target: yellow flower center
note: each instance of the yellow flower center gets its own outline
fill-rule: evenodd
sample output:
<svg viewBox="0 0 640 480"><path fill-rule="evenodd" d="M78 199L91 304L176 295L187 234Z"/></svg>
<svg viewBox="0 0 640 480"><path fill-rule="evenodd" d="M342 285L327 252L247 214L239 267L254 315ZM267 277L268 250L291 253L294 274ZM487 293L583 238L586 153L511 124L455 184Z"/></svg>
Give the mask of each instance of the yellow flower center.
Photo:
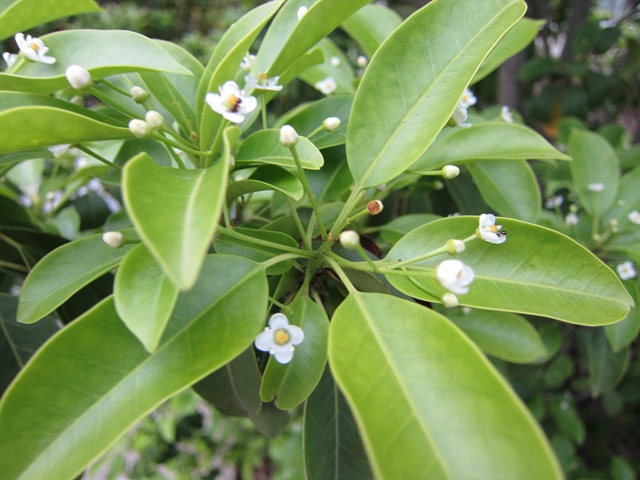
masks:
<svg viewBox="0 0 640 480"><path fill-rule="evenodd" d="M268 77L266 73L260 73L258 77L258 83L262 86L266 86L268 83Z"/></svg>
<svg viewBox="0 0 640 480"><path fill-rule="evenodd" d="M287 344L290 338L290 336L289 332L285 329L279 329L275 331L274 335L274 339L275 343L279 345L283 345Z"/></svg>
<svg viewBox="0 0 640 480"><path fill-rule="evenodd" d="M38 52L40 50L40 46L35 42L31 42L29 45L34 51Z"/></svg>
<svg viewBox="0 0 640 480"><path fill-rule="evenodd" d="M233 94L230 94L226 99L224 103L225 107L231 112L237 112L242 101L242 99Z"/></svg>
<svg viewBox="0 0 640 480"><path fill-rule="evenodd" d="M493 233L497 233L498 231L498 227L497 229L496 225L491 225L486 227L484 227L488 230Z"/></svg>

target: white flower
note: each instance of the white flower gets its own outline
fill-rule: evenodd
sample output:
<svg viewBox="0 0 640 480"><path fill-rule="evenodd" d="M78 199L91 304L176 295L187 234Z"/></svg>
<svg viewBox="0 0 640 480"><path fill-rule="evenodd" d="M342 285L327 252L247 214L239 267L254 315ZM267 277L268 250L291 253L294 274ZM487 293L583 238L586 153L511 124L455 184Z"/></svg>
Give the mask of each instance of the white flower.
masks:
<svg viewBox="0 0 640 480"><path fill-rule="evenodd" d="M254 89L265 90L278 91L282 90L283 86L278 84L279 76L268 78L266 74L260 73L257 78L253 75L249 75L245 76L245 81L248 88Z"/></svg>
<svg viewBox="0 0 640 480"><path fill-rule="evenodd" d="M460 304L456 295L450 292L446 292L442 297L441 300L443 305L447 308L452 308L456 307Z"/></svg>
<svg viewBox="0 0 640 480"><path fill-rule="evenodd" d="M234 123L240 123L245 120L245 115L256 109L257 105L257 100L252 96L245 96L243 91L241 91L236 83L232 81L228 81L221 87L219 87L219 94L207 93L205 99L208 104L215 112L220 114L228 120Z"/></svg>
<svg viewBox="0 0 640 480"><path fill-rule="evenodd" d="M473 281L475 275L473 269L459 260L451 259L440 263L436 269L436 276L441 285L451 292L458 294L466 294L469 290L469 286Z"/></svg>
<svg viewBox="0 0 640 480"><path fill-rule="evenodd" d="M469 88L466 88L459 101L459 104L463 107L467 108L476 104L477 100L476 96L473 93Z"/></svg>
<svg viewBox="0 0 640 480"><path fill-rule="evenodd" d="M549 209L553 209L559 207L563 204L565 198L561 195L555 195L557 196L552 196L547 199L545 203L545 207Z"/></svg>
<svg viewBox="0 0 640 480"><path fill-rule="evenodd" d="M119 232L113 231L108 231L103 234L102 238L103 242L112 248L119 248L124 245L125 241L123 234Z"/></svg>
<svg viewBox="0 0 640 480"><path fill-rule="evenodd" d="M89 87L93 84L93 80L91 74L87 70L80 66L76 65L70 65L66 70L66 77L69 83L74 89L79 90L84 89Z"/></svg>
<svg viewBox="0 0 640 480"><path fill-rule="evenodd" d="M506 242L506 232L501 230L502 225L495 225L495 216L491 214L482 214L479 218L479 226L477 231L477 235L484 240L490 243L499 244Z"/></svg>
<svg viewBox="0 0 640 480"><path fill-rule="evenodd" d="M159 130L163 127L164 123L164 119L162 115L158 112L153 110L148 110L145 115L145 121L150 125L153 130Z"/></svg>
<svg viewBox="0 0 640 480"><path fill-rule="evenodd" d="M299 140L299 136L296 131L292 126L288 125L284 125L280 130L280 141L282 145L288 148L295 146Z"/></svg>
<svg viewBox="0 0 640 480"><path fill-rule="evenodd" d="M502 120L508 123L513 123L514 121L513 116L511 112L509 107L505 105L506 106L502 106L501 115Z"/></svg>
<svg viewBox="0 0 640 480"><path fill-rule="evenodd" d="M297 11L297 16L299 22L306 14L308 10L309 9L305 6L301 6Z"/></svg>
<svg viewBox="0 0 640 480"><path fill-rule="evenodd" d="M356 62L357 66L361 68L362 68L366 67L368 63L368 59L363 55L361 55L357 57Z"/></svg>
<svg viewBox="0 0 640 480"><path fill-rule="evenodd" d="M278 313L271 316L269 320L269 327L266 327L263 332L259 333L254 342L255 347L259 350L269 352L280 364L285 364L290 362L294 353L294 346L300 344L304 339L304 331L299 327L294 325L290 325L287 317L283 313Z"/></svg>
<svg viewBox="0 0 640 480"><path fill-rule="evenodd" d="M245 56L244 56L242 61L240 65L240 68L245 71L250 72L253 68L253 64L255 60L255 55L250 54Z"/></svg>
<svg viewBox="0 0 640 480"><path fill-rule="evenodd" d="M604 183L598 182L600 183L590 183L587 185L587 189L590 191L595 192L601 192L603 191L605 187Z"/></svg>
<svg viewBox="0 0 640 480"><path fill-rule="evenodd" d="M132 119L128 125L129 129L133 135L137 137L142 139L151 137L152 131L152 127L146 121L137 119Z"/></svg>
<svg viewBox="0 0 640 480"><path fill-rule="evenodd" d="M617 265L616 269L619 276L622 280L628 280L636 277L637 275L636 269L631 261L626 261Z"/></svg>
<svg viewBox="0 0 640 480"><path fill-rule="evenodd" d="M568 226L572 226L577 225L579 220L577 215L575 212L571 212L566 215L565 220L565 225Z"/></svg>
<svg viewBox="0 0 640 480"><path fill-rule="evenodd" d="M337 117L327 117L323 122L323 128L329 132L333 131L339 127L341 123L341 120Z"/></svg>
<svg viewBox="0 0 640 480"><path fill-rule="evenodd" d="M41 40L30 35L25 36L21 33L17 33L15 36L15 40L22 56L32 61L48 64L52 64L56 62L55 58L50 56L46 56L48 49Z"/></svg>
<svg viewBox="0 0 640 480"><path fill-rule="evenodd" d="M458 104L455 109L450 119L449 124L453 126L459 126L465 128L471 127L471 123L464 123L468 116L468 112L467 107L463 106L462 104Z"/></svg>
<svg viewBox="0 0 640 480"><path fill-rule="evenodd" d="M633 223L637 225L640 225L640 212L639 212L636 210L634 210L627 215L628 219Z"/></svg>
<svg viewBox="0 0 640 480"><path fill-rule="evenodd" d="M460 170L459 167L452 165L445 165L442 169L442 174L445 179L452 179L456 177L460 174Z"/></svg>
<svg viewBox="0 0 640 480"><path fill-rule="evenodd" d="M333 77L329 76L315 83L314 87L318 90L325 95L328 95L335 91L337 87L337 82Z"/></svg>
<svg viewBox="0 0 640 480"><path fill-rule="evenodd" d="M352 250L356 248L360 243L360 238L357 232L350 230L346 230L340 233L339 240L342 246L347 249Z"/></svg>
<svg viewBox="0 0 640 480"><path fill-rule="evenodd" d="M334 56L330 58L330 63L332 67L336 67L340 66L341 62L340 58L336 56Z"/></svg>
<svg viewBox="0 0 640 480"><path fill-rule="evenodd" d="M4 60L9 68L13 66L18 58L18 54L12 54L8 52L4 52L2 56Z"/></svg>

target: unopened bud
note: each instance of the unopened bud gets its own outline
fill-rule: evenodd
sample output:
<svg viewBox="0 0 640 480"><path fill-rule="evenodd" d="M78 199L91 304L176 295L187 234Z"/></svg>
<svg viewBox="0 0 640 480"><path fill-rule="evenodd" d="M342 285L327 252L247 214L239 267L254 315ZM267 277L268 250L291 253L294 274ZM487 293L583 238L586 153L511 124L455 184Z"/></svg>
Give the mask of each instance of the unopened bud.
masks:
<svg viewBox="0 0 640 480"><path fill-rule="evenodd" d="M153 130L159 130L163 127L164 123L164 119L162 115L158 112L153 110L151 110L145 113L145 121L150 125Z"/></svg>
<svg viewBox="0 0 640 480"><path fill-rule="evenodd" d="M463 252L465 249L465 244L463 241L455 239L451 239L446 242L447 252L451 255L452 255Z"/></svg>
<svg viewBox="0 0 640 480"><path fill-rule="evenodd" d="M343 247L350 250L354 249L360 244L360 240L359 236L356 231L350 230L345 230L340 235L340 242Z"/></svg>
<svg viewBox="0 0 640 480"><path fill-rule="evenodd" d="M452 308L456 307L460 304L456 295L450 292L448 292L443 295L441 299L443 305L447 308Z"/></svg>
<svg viewBox="0 0 640 480"><path fill-rule="evenodd" d="M288 148L295 146L298 143L299 137L296 131L292 126L288 125L284 125L280 130L280 141L282 145Z"/></svg>
<svg viewBox="0 0 640 480"><path fill-rule="evenodd" d="M368 63L368 59L365 56L361 55L362 56L358 56L356 60L356 63L358 67L362 68L366 67Z"/></svg>
<svg viewBox="0 0 640 480"><path fill-rule="evenodd" d="M444 185L442 181L438 180L435 180L433 184L433 188L436 190L442 190L444 189Z"/></svg>
<svg viewBox="0 0 640 480"><path fill-rule="evenodd" d="M132 119L129 123L128 127L131 132L137 137L142 139L151 137L152 132L152 128L150 124L143 120L136 119Z"/></svg>
<svg viewBox="0 0 640 480"><path fill-rule="evenodd" d="M382 212L383 208L383 203L379 200L374 200L369 202L368 203L367 208L370 215L377 215Z"/></svg>
<svg viewBox="0 0 640 480"><path fill-rule="evenodd" d="M457 166L451 165L447 165L442 168L442 174L445 179L452 179L456 177L460 174L460 170Z"/></svg>
<svg viewBox="0 0 640 480"><path fill-rule="evenodd" d="M102 239L104 243L113 248L119 248L123 246L125 242L124 236L120 232L112 231L108 231L103 234Z"/></svg>
<svg viewBox="0 0 640 480"><path fill-rule="evenodd" d="M149 97L149 93L145 90L139 86L135 86L131 88L130 92L131 96L136 103L142 103L146 101Z"/></svg>
<svg viewBox="0 0 640 480"><path fill-rule="evenodd" d="M93 80L91 74L87 70L80 66L76 65L72 65L66 69L66 77L69 83L73 88L77 90L81 90L89 87L93 84Z"/></svg>
<svg viewBox="0 0 640 480"><path fill-rule="evenodd" d="M323 122L323 128L328 131L333 131L339 127L341 123L340 119L337 117L327 117Z"/></svg>

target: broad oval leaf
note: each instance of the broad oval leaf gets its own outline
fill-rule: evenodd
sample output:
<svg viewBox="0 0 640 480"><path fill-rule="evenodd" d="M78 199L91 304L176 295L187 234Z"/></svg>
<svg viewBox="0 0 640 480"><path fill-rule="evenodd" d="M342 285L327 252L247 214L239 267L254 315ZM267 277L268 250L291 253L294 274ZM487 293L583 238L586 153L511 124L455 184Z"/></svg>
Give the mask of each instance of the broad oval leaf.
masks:
<svg viewBox="0 0 640 480"><path fill-rule="evenodd" d="M158 44L146 37L134 32L119 30L66 30L40 37L49 49L48 55L56 57L56 63L50 65L34 62L28 62L14 74L0 74L0 89L5 90L26 91L47 94L69 86L65 73L67 68L72 65L79 65L86 69L97 79L121 73L141 71L161 71L191 76L191 72L175 60Z"/></svg>
<svg viewBox="0 0 640 480"><path fill-rule="evenodd" d="M170 280L181 290L188 290L195 282L213 236L223 204L229 166L229 162L224 158L208 169L186 170L158 166L147 154L142 153L127 163L123 171L123 194L126 207L130 217L141 237Z"/></svg>
<svg viewBox="0 0 640 480"><path fill-rule="evenodd" d="M416 173L422 173L434 170L449 164L458 164L464 162L482 160L525 160L529 159L546 160L571 160L571 158L555 149L549 142L533 130L523 125L501 122L481 122L473 125L469 128L460 128L448 132L439 139L411 166L410 171Z"/></svg>
<svg viewBox="0 0 640 480"><path fill-rule="evenodd" d="M629 366L630 360L630 352L627 347L615 353L611 349L603 329L595 329L580 332L580 338L583 343L586 350L588 359L589 381L589 385L592 397L596 398L605 393L613 390L616 385L622 380Z"/></svg>
<svg viewBox="0 0 640 480"><path fill-rule="evenodd" d="M349 296L336 310L331 323L329 345L330 366L354 413L373 469L378 479L403 479L494 478L498 471L502 479L562 479L562 472L542 431L516 394L472 342L445 318L429 309L388 295L355 293Z"/></svg>
<svg viewBox="0 0 640 480"><path fill-rule="evenodd" d="M173 310L178 294L178 289L171 283L144 244L139 244L125 255L115 277L114 288L114 301L117 313L128 328L140 341L148 352L155 351Z"/></svg>
<svg viewBox="0 0 640 480"><path fill-rule="evenodd" d="M278 191L288 196L294 200L300 200L304 194L304 190L300 181L290 172L282 168L271 165L267 165L256 169L246 180L238 180L230 184L227 191L227 200L233 200L239 196L254 192L270 190Z"/></svg>
<svg viewBox="0 0 640 480"><path fill-rule="evenodd" d="M52 338L33 358L10 387L0 404L0 468L4 479L73 478L93 460L101 454L142 417L168 398L231 360L249 346L262 326L267 305L267 284L263 269L253 262L237 257L213 255L205 261L199 281L193 289L180 297L170 323L156 352L148 353L117 316L112 297L108 298ZM246 302L247 294L253 301Z"/></svg>
<svg viewBox="0 0 640 480"><path fill-rule="evenodd" d="M352 174L360 188L375 186L392 180L414 163L425 151L448 120L465 88L486 56L500 38L524 13L526 6L522 0L460 0L455 2L435 0L411 16L379 48L365 72L355 97L347 134L347 156ZM466 18L464 25L452 28L450 18Z"/></svg>
<svg viewBox="0 0 640 480"><path fill-rule="evenodd" d="M266 164L285 166L295 168L296 165L290 150L282 145L280 141L280 131L276 129L265 129L256 132L245 139L238 152L235 159L237 166L252 166ZM323 157L319 150L306 138L300 136L296 149L299 156L302 167L307 169L318 170L323 165L324 161Z"/></svg>
<svg viewBox="0 0 640 480"><path fill-rule="evenodd" d="M632 308L625 320L604 327L606 335L612 350L616 353L633 343L637 337L640 330L640 308ZM640 304L640 288L636 282L625 282L627 288L632 297L637 305Z"/></svg>
<svg viewBox="0 0 640 480"><path fill-rule="evenodd" d="M125 245L118 249L111 248L102 241L102 234L97 234L61 246L48 254L30 271L21 289L17 314L17 318L20 323L33 323L50 313L65 302L75 293L92 281L116 267L133 245ZM137 239L134 229L121 231L126 239Z"/></svg>
<svg viewBox="0 0 640 480"><path fill-rule="evenodd" d="M640 168L636 168L626 173L620 178L620 182L617 199L615 203L607 212L603 217L603 225L609 225L612 220L617 220L619 230L623 230L632 223L628 216L634 210L640 210L640 190L638 186L640 183Z"/></svg>
<svg viewBox="0 0 640 480"><path fill-rule="evenodd" d="M395 11L382 5L374 4L370 4L363 7L342 23L341 27L356 41L366 55L370 58L387 37L401 25L402 19Z"/></svg>
<svg viewBox="0 0 640 480"><path fill-rule="evenodd" d="M565 235L546 228L511 219L500 218L496 221L508 232L507 242L497 245L477 239L467 244L465 251L455 256L475 270L475 278L468 293L458 297L461 304L479 308L539 315L581 325L602 325L613 323L626 317L634 302L615 273L588 250ZM444 245L447 240L454 238L465 239L478 228L478 217L453 217L434 221L409 233L392 248L386 259L392 261L416 258ZM445 291L435 278L435 267L447 257L437 256L416 264L427 268L411 277L394 275L382 271L393 285L408 296L437 302Z"/></svg>
<svg viewBox="0 0 640 480"><path fill-rule="evenodd" d="M388 223L380 227L380 233L382 238L390 244L394 244L409 232L430 222L442 218L438 215L432 214L407 214L394 219Z"/></svg>

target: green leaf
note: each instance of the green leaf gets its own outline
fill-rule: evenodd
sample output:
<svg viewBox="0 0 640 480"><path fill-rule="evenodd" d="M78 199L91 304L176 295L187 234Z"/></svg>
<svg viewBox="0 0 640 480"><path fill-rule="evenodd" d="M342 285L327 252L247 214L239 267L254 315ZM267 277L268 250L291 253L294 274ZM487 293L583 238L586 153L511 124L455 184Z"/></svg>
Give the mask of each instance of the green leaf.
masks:
<svg viewBox="0 0 640 480"><path fill-rule="evenodd" d="M327 356L327 345L329 326L328 318L323 308L305 296L294 304L290 305L294 312L289 318L291 324L297 325L303 329L305 338L301 344L295 347L295 352L292 361L285 365L278 363L272 356L269 360L263 376L260 393L262 400L268 402L275 399L275 404L279 409L288 410L294 408L307 399L319 382L326 364Z"/></svg>
<svg viewBox="0 0 640 480"><path fill-rule="evenodd" d="M570 135L567 147L568 152L574 160L570 164L571 172L580 201L585 210L591 215L602 214L612 206L617 196L619 177L618 173L619 163L615 152L605 138L596 133L585 130L573 129ZM602 184L605 188L600 192L590 190L588 186Z"/></svg>
<svg viewBox="0 0 640 480"><path fill-rule="evenodd" d="M140 341L148 352L155 351L173 310L178 294L178 289L171 283L153 258L144 244L139 244L125 255L115 277L114 290L114 301L117 313L128 328Z"/></svg>
<svg viewBox="0 0 640 480"><path fill-rule="evenodd" d="M640 308L636 308L631 309L627 317L621 321L604 327L607 338L609 342L610 346L615 354L632 344L637 337L640 330ZM637 282L624 282L627 288L636 305L640 305L640 292Z"/></svg>
<svg viewBox="0 0 640 480"><path fill-rule="evenodd" d="M66 30L43 36L42 40L49 49L48 55L56 57L56 63L50 65L36 62L28 62L14 74L0 73L0 89L47 94L69 86L65 73L67 68L72 65L78 65L88 70L95 80L122 73L144 71L160 71L185 75L191 75L190 71L175 60L162 48L156 43L144 36L130 31L116 30Z"/></svg>
<svg viewBox="0 0 640 480"><path fill-rule="evenodd" d="M315 88L316 83L330 77L336 81L336 85L335 94L347 94L352 95L355 93L354 82L354 74L348 58L329 38L324 38L315 46L322 51L324 59L323 63L311 67L300 73L299 78ZM339 59L339 66L332 65L333 59Z"/></svg>
<svg viewBox="0 0 640 480"><path fill-rule="evenodd" d="M286 428L289 424L291 420L291 416L289 412L278 409L273 403L265 403L259 413L255 416L250 418L259 432L268 438L272 439L283 433Z"/></svg>
<svg viewBox="0 0 640 480"><path fill-rule="evenodd" d="M570 438L576 445L583 445L585 438L585 425L572 404L567 398L561 398L551 402L551 413L555 420L559 431Z"/></svg>
<svg viewBox="0 0 640 480"><path fill-rule="evenodd" d="M342 27L359 45L367 57L371 58L383 41L388 37L399 27L402 22L402 18L393 10L382 5L374 4L370 4L363 7L342 23Z"/></svg>
<svg viewBox="0 0 640 480"><path fill-rule="evenodd" d="M508 59L522 50L535 39L545 21L526 18L522 18L508 31L489 54L476 73L471 83L476 83L496 69Z"/></svg>
<svg viewBox="0 0 640 480"><path fill-rule="evenodd" d="M411 166L427 149L443 126L447 123L462 93L485 57L502 36L524 13L526 6L521 0L487 0L480 3L473 0L461 0L452 3L446 0L435 0L411 16L383 43L367 68L355 97L347 134L347 155L350 169L358 187L371 187L390 181ZM451 18L467 18L466 24L452 27Z"/></svg>
<svg viewBox="0 0 640 480"><path fill-rule="evenodd" d="M63 245L46 255L29 273L21 289L18 308L17 318L20 323L33 323L50 313L62 304L80 289L117 266L127 252L131 249L133 245L125 245L118 249L111 248L102 241L102 234L94 235ZM136 234L133 230L121 231L126 239L136 239Z"/></svg>
<svg viewBox="0 0 640 480"><path fill-rule="evenodd" d="M270 190L278 191L288 196L294 200L300 200L304 194L304 191L301 182L290 172L282 168L271 165L266 165L257 169L245 180L238 180L229 185L226 196L228 200L233 200L239 196L254 192Z"/></svg>
<svg viewBox="0 0 640 480"><path fill-rule="evenodd" d="M580 332L582 341L585 345L588 359L589 381L589 385L592 397L596 398L603 394L613 390L616 385L623 379L629 365L630 357L630 351L626 348L616 353L611 350L603 329L598 329L593 331L586 330Z"/></svg>
<svg viewBox="0 0 640 480"><path fill-rule="evenodd" d="M458 296L461 304L479 308L544 316L575 324L595 326L613 323L626 317L633 301L615 273L588 250L566 236L549 229L515 220L499 218L496 222L509 232L505 244L496 245L477 239L467 244L465 251L455 256L475 270L475 278L467 294ZM478 217L453 217L434 221L409 233L392 248L385 259L390 261L411 259L443 246L447 240L454 238L463 239L473 234L478 225ZM407 295L429 301L437 301L446 291L435 278L435 267L447 257L437 256L416 264L427 269L416 273L411 278L385 273L394 286Z"/></svg>
<svg viewBox="0 0 640 480"><path fill-rule="evenodd" d="M7 38L18 32L23 32L39 25L47 23L57 19L78 14L99 11L101 7L93 0L17 0L12 2L0 13L0 40Z"/></svg>
<svg viewBox="0 0 640 480"><path fill-rule="evenodd" d="M158 166L148 154L142 153L127 163L123 171L123 195L127 211L138 232L154 257L171 281L181 290L188 290L195 282L210 244L223 206L229 163L225 157L208 169L184 170ZM228 134L237 136L239 129L232 127L234 131L227 130Z"/></svg>
<svg viewBox="0 0 640 480"><path fill-rule="evenodd" d="M493 478L498 471L502 477L534 480L562 478L562 473L540 428L517 396L479 350L446 319L429 309L388 295L352 293L336 310L331 323L329 345L330 363L335 379L354 412L376 479L409 479Z"/></svg>
<svg viewBox="0 0 640 480"><path fill-rule="evenodd" d="M310 480L324 480L330 478L336 479L365 480L373 478L356 423L348 404L335 383L328 368L326 368L318 385L305 404L304 417L303 444L304 461L306 478Z"/></svg>
<svg viewBox="0 0 640 480"><path fill-rule="evenodd" d="M180 296L170 323L155 354L148 353L117 316L113 300L107 299L57 334L32 359L8 390L0 405L0 470L6 480L22 478L73 478L138 421L165 400L231 360L249 346L262 326L267 305L267 283L263 270L253 262L237 257L214 255L206 259L199 282L192 290Z"/></svg>
<svg viewBox="0 0 640 480"><path fill-rule="evenodd" d="M635 210L640 210L640 191L637 187L640 181L640 168L636 168L622 175L618 191L617 200L614 204L603 217L603 225L610 225L611 220L617 220L619 230L623 230L629 226L635 227L628 218L628 214Z"/></svg>
<svg viewBox="0 0 640 480"><path fill-rule="evenodd" d="M407 214L394 219L380 228L381 237L390 244L394 244L406 234L415 229L437 219L442 218L438 215L432 214Z"/></svg>
<svg viewBox="0 0 640 480"><path fill-rule="evenodd" d="M450 130L440 137L409 169L416 174L431 171L447 165L477 160L524 160L528 159L547 160L572 160L570 157L558 151L541 136L533 130L523 125L501 122L485 122L475 124L470 128L462 128Z"/></svg>
<svg viewBox="0 0 640 480"><path fill-rule="evenodd" d="M501 215L519 219L532 223L536 221L540 213L541 205L541 196L537 180L531 168L525 160L492 160L494 161L472 162L466 165L486 204Z"/></svg>
<svg viewBox="0 0 640 480"><path fill-rule="evenodd" d="M295 163L289 149L283 146L280 142L280 131L277 129L264 129L256 132L247 137L242 144L235 158L237 167L252 166L266 164L285 166L295 168ZM322 155L316 147L306 138L300 137L296 149L299 156L302 167L307 169L318 170L323 165L324 161Z"/></svg>
<svg viewBox="0 0 640 480"><path fill-rule="evenodd" d="M462 309L447 310L443 313L460 328L484 353L512 363L530 363L546 355L546 349L537 331L524 317L515 314L500 312L479 310L475 309L468 313L463 313Z"/></svg>

